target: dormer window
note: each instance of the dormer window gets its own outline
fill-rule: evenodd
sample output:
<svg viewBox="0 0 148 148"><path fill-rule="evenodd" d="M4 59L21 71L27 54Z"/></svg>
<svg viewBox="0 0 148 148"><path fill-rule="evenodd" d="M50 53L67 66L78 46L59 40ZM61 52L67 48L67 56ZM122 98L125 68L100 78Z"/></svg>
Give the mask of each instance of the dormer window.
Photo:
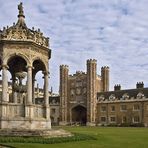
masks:
<svg viewBox="0 0 148 148"><path fill-rule="evenodd" d="M98 97L98 101L104 101L105 99L104 95L102 95Z"/></svg>
<svg viewBox="0 0 148 148"><path fill-rule="evenodd" d="M114 94L112 94L109 96L109 100L115 100L116 98Z"/></svg>
<svg viewBox="0 0 148 148"><path fill-rule="evenodd" d="M124 95L123 93L122 100L130 99L129 98L129 96L126 92Z"/></svg>
<svg viewBox="0 0 148 148"><path fill-rule="evenodd" d="M137 95L137 99L142 99L144 96L145 95L141 92L140 91Z"/></svg>

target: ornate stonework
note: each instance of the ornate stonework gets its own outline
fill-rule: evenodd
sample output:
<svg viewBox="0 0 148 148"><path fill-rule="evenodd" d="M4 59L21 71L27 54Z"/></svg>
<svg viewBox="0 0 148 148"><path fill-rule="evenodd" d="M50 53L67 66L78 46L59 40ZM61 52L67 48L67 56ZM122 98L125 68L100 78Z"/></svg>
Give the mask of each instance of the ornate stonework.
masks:
<svg viewBox="0 0 148 148"><path fill-rule="evenodd" d="M43 36L43 33L40 32L40 30L29 29L25 22L25 18L22 3L18 5L19 14L18 15L18 19L17 23L10 27L4 27L3 30L0 30L0 70L2 70L2 95L0 101L0 106L1 110L0 115L0 128L2 129L6 128L11 129L27 129L31 130L40 129L51 129L50 111L48 99L49 96L48 91L48 82L49 66L48 61L51 56L51 51L49 48L49 39ZM35 77L38 71L42 71L44 80L44 91L43 96L44 100L44 104L38 105L35 104ZM10 97L8 91L8 71L10 72L11 78L11 86L12 92ZM24 85L22 82L25 78L26 81Z"/></svg>
<svg viewBox="0 0 148 148"><path fill-rule="evenodd" d="M24 15L22 3L20 3L20 5L18 7L19 10L18 21L16 24L14 22L13 26L9 27L3 27L3 30L0 30L0 40L7 40L11 41L9 40L16 41L29 41L33 42L37 44L48 48L49 46L49 38L45 37L44 36L42 32L41 33L40 29L36 30L35 31L33 27L32 29L27 28L27 27L24 20L25 16Z"/></svg>
<svg viewBox="0 0 148 148"><path fill-rule="evenodd" d="M71 75L68 74L69 69L67 65L61 65L60 68L60 118L60 123L61 125L70 124L84 124L91 125L89 126L95 125L96 119L96 93L102 89L101 78L100 76L96 74L96 60L91 59L87 61L87 72L85 73L81 71L77 71L75 74Z"/></svg>

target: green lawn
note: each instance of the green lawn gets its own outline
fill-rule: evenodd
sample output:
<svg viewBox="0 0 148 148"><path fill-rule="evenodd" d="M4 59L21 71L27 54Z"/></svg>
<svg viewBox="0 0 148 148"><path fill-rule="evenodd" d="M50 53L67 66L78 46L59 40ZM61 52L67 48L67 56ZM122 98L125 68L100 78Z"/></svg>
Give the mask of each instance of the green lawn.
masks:
<svg viewBox="0 0 148 148"><path fill-rule="evenodd" d="M55 144L15 144L12 143L8 145L10 145L19 148L62 148L148 148L148 128L137 128L111 127L68 127L64 127L64 129L69 130L69 131L79 133L92 135L96 137L98 139L96 140L80 141L76 142L72 142Z"/></svg>

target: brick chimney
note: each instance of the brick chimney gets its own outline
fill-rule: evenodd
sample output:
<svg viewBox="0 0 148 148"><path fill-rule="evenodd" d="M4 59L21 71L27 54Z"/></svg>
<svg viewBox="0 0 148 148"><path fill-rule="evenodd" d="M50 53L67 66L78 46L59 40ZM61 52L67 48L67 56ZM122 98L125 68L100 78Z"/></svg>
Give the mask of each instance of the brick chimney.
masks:
<svg viewBox="0 0 148 148"><path fill-rule="evenodd" d="M137 82L136 86L137 90L139 88L144 88L144 83L142 82Z"/></svg>
<svg viewBox="0 0 148 148"><path fill-rule="evenodd" d="M116 91L121 90L121 86L122 85L118 84L114 86L114 91Z"/></svg>

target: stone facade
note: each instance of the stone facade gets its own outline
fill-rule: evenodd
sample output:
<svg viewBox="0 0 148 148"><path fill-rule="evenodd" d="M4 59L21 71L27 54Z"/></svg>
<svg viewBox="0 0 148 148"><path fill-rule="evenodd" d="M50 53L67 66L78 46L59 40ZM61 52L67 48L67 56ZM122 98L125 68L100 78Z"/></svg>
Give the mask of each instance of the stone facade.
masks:
<svg viewBox="0 0 148 148"><path fill-rule="evenodd" d="M49 99L50 111L51 125L59 125L59 111L60 103L60 99L59 95L52 92L52 90L48 92ZM38 84L34 91L35 104L42 105L44 104L44 91L43 89L38 87ZM8 100L13 100L12 95L12 85L9 81L8 83ZM0 97L2 97L2 80L0 80ZM10 115L13 117L16 115L14 114ZM24 94L24 97L26 97L26 94ZM19 113L19 110L18 112L19 114L23 114L21 113ZM40 114L36 115L39 116L40 116ZM18 100L19 102L22 100Z"/></svg>
<svg viewBox="0 0 148 148"><path fill-rule="evenodd" d="M103 68L102 66L103 71L101 74L101 76L97 74L97 61L94 59L90 59L88 60L87 61L87 71L86 73L79 71L78 71L73 75L69 75L69 69L67 65L61 65L60 68L60 124L62 125L79 123L82 124L86 124L91 126L96 125L96 115L97 109L96 111L97 102L96 97L97 99L97 92L106 91L109 87L109 82L108 84L109 78L109 68L107 67ZM103 86L105 87L103 89L102 85ZM103 79L107 79L107 81L105 80Z"/></svg>
<svg viewBox="0 0 148 148"><path fill-rule="evenodd" d="M90 126L98 125L102 125L135 126L142 126L140 125L148 126L148 88L144 88L143 82L138 82L136 85L136 89L125 90L121 90L121 85L115 85L114 91L109 91L109 67L105 66L101 68L101 76L97 74L97 61L93 59L89 59L91 60L87 60L87 69L86 73L79 71L72 75L69 75L68 70L69 72L69 67L66 65L61 65L60 68L60 124L63 125L82 124Z"/></svg>
<svg viewBox="0 0 148 148"><path fill-rule="evenodd" d="M48 99L48 76L49 72L48 61L51 56L51 51L49 48L49 39L43 36L43 33L39 30L29 29L25 22L25 17L22 4L21 2L18 6L19 13L18 15L18 19L17 23L10 27L4 27L3 30L0 30L0 69L2 72L2 95L0 101L0 128L2 129L6 128L11 129L15 128L18 129L50 129L51 127L50 115L50 111ZM35 76L38 71L42 71L44 76L44 105L36 105L34 99L35 99L34 94L34 88ZM9 98L8 92L8 70L11 75L12 84L11 82L12 94ZM22 82L26 77L26 82L24 85Z"/></svg>
<svg viewBox="0 0 148 148"><path fill-rule="evenodd" d="M137 86L136 89L125 90L121 90L121 86L119 85L115 85L114 90L115 91L102 92L98 93L97 96L97 119L96 123L99 125L108 125L112 124L117 125L126 125L130 126L140 125L148 126L148 88L144 88L144 84L140 82L135 86Z"/></svg>
<svg viewBox="0 0 148 148"><path fill-rule="evenodd" d="M55 94L51 92L49 92L49 99L50 111L51 125L59 125L59 117L60 109L59 111L60 105L60 98L58 94ZM35 92L36 96L35 94L35 103L38 104L44 104L44 101L43 92L41 88L40 91Z"/></svg>

